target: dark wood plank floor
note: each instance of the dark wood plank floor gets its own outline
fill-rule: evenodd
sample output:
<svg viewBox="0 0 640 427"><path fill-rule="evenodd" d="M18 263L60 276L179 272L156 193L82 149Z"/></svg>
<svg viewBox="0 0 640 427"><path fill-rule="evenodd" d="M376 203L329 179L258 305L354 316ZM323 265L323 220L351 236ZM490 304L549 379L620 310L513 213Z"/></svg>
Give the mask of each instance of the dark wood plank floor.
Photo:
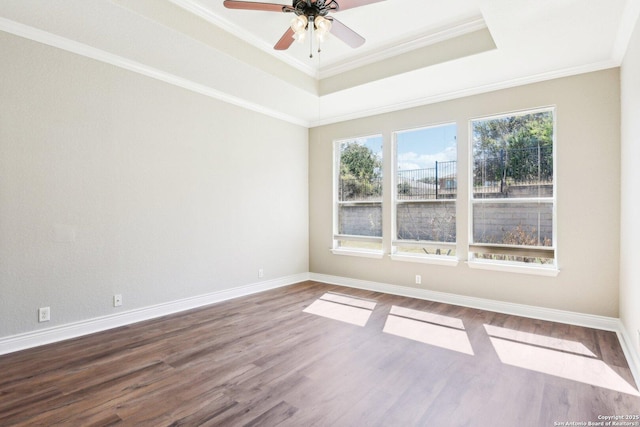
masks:
<svg viewBox="0 0 640 427"><path fill-rule="evenodd" d="M0 425L59 425L90 426L123 425L342 426L551 426L560 422L595 422L599 415L632 415L640 413L640 399L615 333L504 315L490 312L310 282L306 282L191 311L0 357ZM474 353L470 354L382 332L393 305L460 320L465 328L442 326L467 339ZM611 376L612 387L604 387L565 377L562 372L550 374L502 362L495 339L506 346L514 346L535 359L538 352L565 355L603 367L599 377ZM360 327L302 311L328 291L377 301L366 326ZM486 324L517 335L504 338L489 337ZM553 338L549 344L528 341L531 336ZM585 356L570 343L578 343L593 355ZM553 349L557 343L570 342L565 349ZM427 318L427 324L439 326Z"/></svg>

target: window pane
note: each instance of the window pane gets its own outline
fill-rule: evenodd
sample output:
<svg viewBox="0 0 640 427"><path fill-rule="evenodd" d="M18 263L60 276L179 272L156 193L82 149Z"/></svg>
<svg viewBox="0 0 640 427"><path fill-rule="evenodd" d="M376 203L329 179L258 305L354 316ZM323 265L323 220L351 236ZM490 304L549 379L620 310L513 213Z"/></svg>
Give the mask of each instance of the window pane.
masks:
<svg viewBox="0 0 640 427"><path fill-rule="evenodd" d="M335 197L338 221L334 234L377 237L382 237L382 198L383 194L382 173L383 160L382 153L383 136L378 135L370 137L356 138L336 142L337 158L337 171L338 179ZM382 243L372 243L346 239L334 241L337 247L382 250Z"/></svg>
<svg viewBox="0 0 640 427"><path fill-rule="evenodd" d="M449 202L415 202L398 204L397 209L397 238L400 240L417 240L441 242L456 242L456 210L455 201Z"/></svg>
<svg viewBox="0 0 640 427"><path fill-rule="evenodd" d="M472 209L472 232L470 250L470 258L525 263L555 264L554 208L555 204L554 161L553 147L554 111L548 109L471 121L472 165L473 190L471 203ZM488 204L480 199L491 199Z"/></svg>
<svg viewBox="0 0 640 427"><path fill-rule="evenodd" d="M382 177L358 178L340 176L339 181L338 195L340 201L381 201L382 195Z"/></svg>
<svg viewBox="0 0 640 427"><path fill-rule="evenodd" d="M437 247L430 242L456 243L457 154L457 128L455 124L444 125L399 132L395 133L396 170L395 183L395 210L396 216L395 239L399 241L394 249L395 253L428 255L452 255L456 251L450 246ZM399 242L414 241L417 243L408 246Z"/></svg>
<svg viewBox="0 0 640 427"><path fill-rule="evenodd" d="M473 243L514 245L523 246L553 246L553 203L478 203L473 206Z"/></svg>
<svg viewBox="0 0 640 427"><path fill-rule="evenodd" d="M382 236L382 208L380 203L373 203L372 204L340 205L338 211L339 227L338 234L345 235L350 235L373 236L378 237Z"/></svg>
<svg viewBox="0 0 640 427"><path fill-rule="evenodd" d="M544 264L554 264L555 261L554 258L542 257L524 256L508 255L502 254L498 251L495 253L490 254L482 253L473 253L474 258L484 260L503 261L523 263Z"/></svg>
<svg viewBox="0 0 640 427"><path fill-rule="evenodd" d="M409 170L398 170L397 177L397 200L418 200L455 199L457 192L456 165L457 161L434 161L432 167Z"/></svg>
<svg viewBox="0 0 640 427"><path fill-rule="evenodd" d="M473 155L473 176L474 198L508 198L553 197L553 111L546 111L533 113L472 121Z"/></svg>
<svg viewBox="0 0 640 427"><path fill-rule="evenodd" d="M373 136L371 137L340 141L339 146L340 153L339 166L338 201L382 201L382 136Z"/></svg>
<svg viewBox="0 0 640 427"><path fill-rule="evenodd" d="M455 199L457 187L457 146L456 135L457 129L455 124L446 125L399 132L395 133L396 147L396 188L396 196L398 200L416 200Z"/></svg>

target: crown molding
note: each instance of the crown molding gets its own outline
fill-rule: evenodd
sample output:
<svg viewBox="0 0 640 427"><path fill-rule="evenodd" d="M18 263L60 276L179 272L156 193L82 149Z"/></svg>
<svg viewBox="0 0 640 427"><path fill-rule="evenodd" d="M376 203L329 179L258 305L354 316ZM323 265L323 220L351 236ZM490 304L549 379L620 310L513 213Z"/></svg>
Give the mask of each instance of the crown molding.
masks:
<svg viewBox="0 0 640 427"><path fill-rule="evenodd" d="M413 35L396 42L388 44L371 52L359 55L354 55L342 61L321 68L319 72L319 79L322 79L335 76L340 74L363 66L378 62L430 45L467 34L476 31L487 28L487 25L481 15L480 15L434 30Z"/></svg>
<svg viewBox="0 0 640 427"><path fill-rule="evenodd" d="M99 61L143 75L234 105L300 126L309 127L308 121L263 106L226 93L208 86L190 80L111 53L102 50L82 43L4 18L0 17L0 30L21 37Z"/></svg>
<svg viewBox="0 0 640 427"><path fill-rule="evenodd" d="M193 0L168 0L173 4L203 19L212 24L217 26L242 40L247 43L276 58L306 74L317 79L318 75L317 71L306 63L293 58L279 51L274 50L272 46L244 29L228 20L221 17L197 2Z"/></svg>
<svg viewBox="0 0 640 427"><path fill-rule="evenodd" d="M289 115L231 95L210 87L122 57L42 30L0 17L0 30L12 34L122 68L134 72L237 106L297 125L309 128L407 109L435 103L538 82L616 67L620 65L620 61L614 59L537 74L484 85L475 86L461 90L411 99L378 107L361 109L337 116L321 117L317 120L306 120L299 117ZM468 29L474 28L470 21ZM322 110L327 111L332 109L323 107ZM191 1L189 0L169 0L173 1ZM318 98L321 104L322 98Z"/></svg>
<svg viewBox="0 0 640 427"><path fill-rule="evenodd" d="M173 4L187 11L228 32L249 44L318 80L336 75L362 66L381 61L417 49L488 27L480 14L438 29L411 35L400 40L360 55L353 56L333 64L328 65L317 70L306 62L295 59L283 52L275 51L272 45L255 36L242 27L220 16L201 4L196 0L168 0Z"/></svg>
<svg viewBox="0 0 640 427"><path fill-rule="evenodd" d="M462 90L448 92L431 96L421 97L369 109L362 109L354 112L336 116L326 117L310 123L310 128L321 126L382 114L398 111L402 110L466 97L524 85L602 70L612 68L619 66L617 61L611 59L595 63L555 70L534 75L516 78L489 84L470 87ZM324 111L331 108L323 107Z"/></svg>

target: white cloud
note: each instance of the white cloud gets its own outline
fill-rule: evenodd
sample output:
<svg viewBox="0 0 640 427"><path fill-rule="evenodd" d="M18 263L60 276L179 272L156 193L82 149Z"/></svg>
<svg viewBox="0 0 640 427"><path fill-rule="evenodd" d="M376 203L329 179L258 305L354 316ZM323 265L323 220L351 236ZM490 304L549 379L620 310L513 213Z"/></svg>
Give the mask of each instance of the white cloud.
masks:
<svg viewBox="0 0 640 427"><path fill-rule="evenodd" d="M434 167L436 162L443 162L455 160L457 155L455 146L448 147L443 151L431 154L420 154L412 152L399 153L397 158L399 170L406 170L430 168Z"/></svg>

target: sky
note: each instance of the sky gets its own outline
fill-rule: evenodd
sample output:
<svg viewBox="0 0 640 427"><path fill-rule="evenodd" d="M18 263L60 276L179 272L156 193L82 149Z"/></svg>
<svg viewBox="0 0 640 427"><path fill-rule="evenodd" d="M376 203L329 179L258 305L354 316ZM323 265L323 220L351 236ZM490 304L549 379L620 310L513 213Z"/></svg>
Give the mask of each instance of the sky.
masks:
<svg viewBox="0 0 640 427"><path fill-rule="evenodd" d="M436 161L440 162L456 160L457 153L456 146L456 124L449 124L440 126L409 130L396 133L396 140L397 144L396 149L398 165L398 170L409 170L429 168L433 168Z"/></svg>
<svg viewBox="0 0 640 427"><path fill-rule="evenodd" d="M456 124L451 124L402 131L395 133L397 142L396 149L398 166L397 170L410 170L430 168L435 167L435 162L453 161L457 159ZM382 151L383 139L381 135L376 135L354 139L356 143L366 146L382 160Z"/></svg>
<svg viewBox="0 0 640 427"><path fill-rule="evenodd" d="M356 142L361 145L363 145L367 147L374 153L378 156L379 159L382 159L382 152L383 140L381 135L376 135L368 137L360 138L356 139Z"/></svg>

